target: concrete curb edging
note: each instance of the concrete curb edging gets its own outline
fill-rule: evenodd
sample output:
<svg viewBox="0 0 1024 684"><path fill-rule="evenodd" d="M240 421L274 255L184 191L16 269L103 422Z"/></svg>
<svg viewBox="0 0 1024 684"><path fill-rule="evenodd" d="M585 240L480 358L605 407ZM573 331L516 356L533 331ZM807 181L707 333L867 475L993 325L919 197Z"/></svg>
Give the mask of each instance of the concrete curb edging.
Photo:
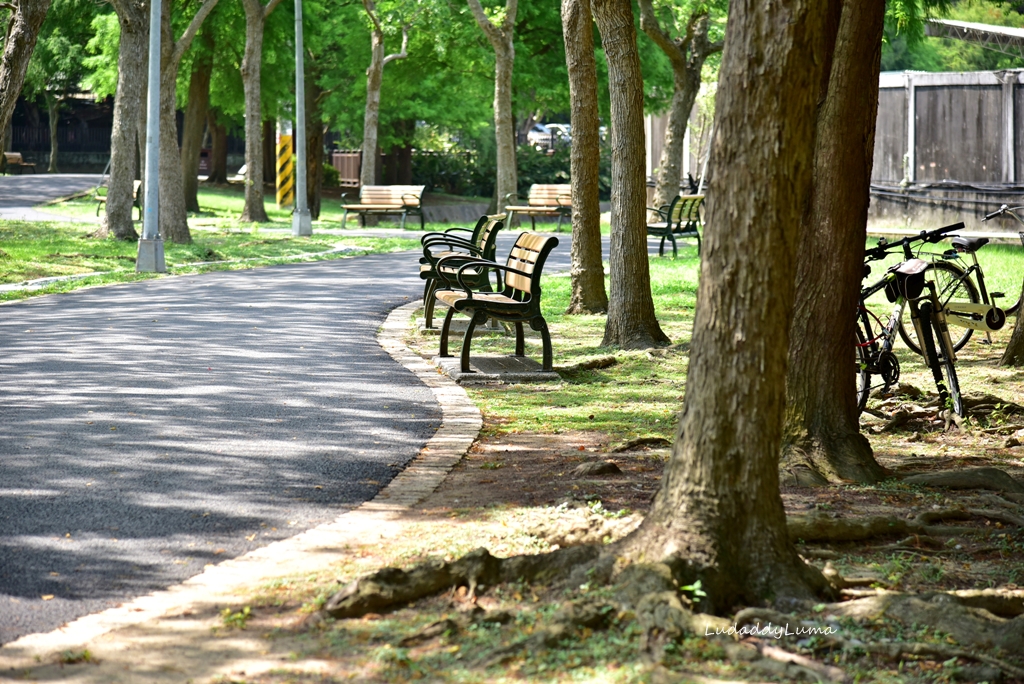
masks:
<svg viewBox="0 0 1024 684"><path fill-rule="evenodd" d="M121 638L112 632L147 623L146 629L151 635L162 620L176 620L164 626L168 632L174 632L184 616L212 606L244 600L246 591L255 584L285 575L314 572L346 558L346 545L398 536L403 528L401 517L413 506L432 493L470 448L482 426L482 414L461 388L408 348L401 340L420 301L415 301L391 311L378 333L378 342L385 351L431 389L442 409L442 424L408 466L371 500L337 517L334 521L213 566L175 586L133 600L115 608L85 616L51 632L27 635L0 647L0 675L51 664L60 653L87 645L102 663L105 651L110 663L118 659L112 655L127 649L121 644L138 638L127 634ZM188 647L178 644L176 658ZM133 681L129 671L123 681ZM121 673L109 681L121 681Z"/></svg>

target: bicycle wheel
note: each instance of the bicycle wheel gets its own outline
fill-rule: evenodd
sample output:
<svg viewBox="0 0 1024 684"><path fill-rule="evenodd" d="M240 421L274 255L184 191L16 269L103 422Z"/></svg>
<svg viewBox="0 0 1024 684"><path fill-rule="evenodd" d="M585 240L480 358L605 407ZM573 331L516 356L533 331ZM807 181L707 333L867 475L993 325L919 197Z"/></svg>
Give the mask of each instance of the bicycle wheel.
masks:
<svg viewBox="0 0 1024 684"><path fill-rule="evenodd" d="M925 273L930 275L935 282L938 297L943 306L952 301L965 301L975 304L981 303L979 291L972 279L958 266L947 261L935 261ZM909 306L904 308L903 314L899 322L898 329L900 337L911 350L918 354L923 354L908 310ZM970 328L950 327L950 334L955 351L959 351L969 340L974 331Z"/></svg>
<svg viewBox="0 0 1024 684"><path fill-rule="evenodd" d="M855 346L857 401L858 413L863 412L869 396L871 387L870 358L870 351L867 345L867 336L864 331L863 323L858 320L856 328L856 341Z"/></svg>
<svg viewBox="0 0 1024 684"><path fill-rule="evenodd" d="M919 313L921 318L922 342L926 363L932 371L940 399L940 407L950 408L959 416L964 417L964 409L954 362L951 356L946 354L942 341L941 330L933 315L932 303L927 301L920 304Z"/></svg>

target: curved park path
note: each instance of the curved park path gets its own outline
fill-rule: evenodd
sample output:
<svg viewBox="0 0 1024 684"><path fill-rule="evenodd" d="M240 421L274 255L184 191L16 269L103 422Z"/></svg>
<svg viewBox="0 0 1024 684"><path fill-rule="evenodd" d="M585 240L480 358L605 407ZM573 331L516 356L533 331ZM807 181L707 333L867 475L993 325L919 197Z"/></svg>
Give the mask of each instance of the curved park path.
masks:
<svg viewBox="0 0 1024 684"><path fill-rule="evenodd" d="M179 582L214 564L338 518L339 514L373 497L419 450L440 423L441 411L431 391L381 349L374 336L388 311L417 297L420 291L415 254L407 253L170 278L83 290L0 306L0 643L55 628L75 618Z"/></svg>

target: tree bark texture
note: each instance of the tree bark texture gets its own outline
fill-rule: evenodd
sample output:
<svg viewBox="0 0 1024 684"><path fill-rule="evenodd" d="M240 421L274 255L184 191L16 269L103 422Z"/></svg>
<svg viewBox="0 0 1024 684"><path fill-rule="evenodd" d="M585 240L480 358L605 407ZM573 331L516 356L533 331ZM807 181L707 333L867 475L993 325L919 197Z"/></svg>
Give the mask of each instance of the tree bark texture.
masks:
<svg viewBox="0 0 1024 684"><path fill-rule="evenodd" d="M799 250L794 310L790 331L790 364L787 379L787 404L782 467L789 476L804 484L852 481L873 483L884 478L886 472L875 460L868 440L860 433L855 384L854 342L856 309L863 272L862 254L865 241L878 98L877 94L885 0L842 0L837 37L826 88L818 111L815 138L815 186L803 221L804 231Z"/></svg>
<svg viewBox="0 0 1024 684"><path fill-rule="evenodd" d="M316 83L317 70L313 70L309 75L305 90L306 112L307 150L307 204L312 219L317 220L320 214L324 173L324 143L325 133L321 105L323 94L322 90Z"/></svg>
<svg viewBox="0 0 1024 684"><path fill-rule="evenodd" d="M207 126L210 133L211 143L210 166L210 173L208 177L208 183L227 183L227 144L226 127L218 123L215 112L209 110L207 118Z"/></svg>
<svg viewBox="0 0 1024 684"><path fill-rule="evenodd" d="M178 145L178 135L176 115L176 84L180 63L202 23L219 0L205 0L180 38L174 39L171 23L171 2L165 1L162 5L162 22L160 88L160 100L159 219L160 233L164 240L180 244L187 244L192 242L187 220L181 157Z"/></svg>
<svg viewBox="0 0 1024 684"><path fill-rule="evenodd" d="M373 26L371 30L371 61L367 71L367 91L365 108L362 150L362 163L360 171L360 185L375 185L378 174L377 159L380 99L384 66L391 61L407 57L408 31L404 26L401 51L385 57L384 34L373 0L363 0L364 8Z"/></svg>
<svg viewBox="0 0 1024 684"><path fill-rule="evenodd" d="M38 36L42 24L46 17L50 4L50 0L19 0L7 27L7 33L0 59L0 131L6 131L11 119L18 98L21 93L28 67Z"/></svg>
<svg viewBox="0 0 1024 684"><path fill-rule="evenodd" d="M45 97L48 109L50 137L50 155L47 172L50 173L59 173L58 165L59 143L57 135L58 127L58 112L61 99L50 93L46 93Z"/></svg>
<svg viewBox="0 0 1024 684"><path fill-rule="evenodd" d="M611 213L610 284L608 313L602 345L630 349L646 348L669 343L656 318L651 290L646 230L646 179L645 138L643 118L643 82L632 9L629 0L592 0L592 10L599 29L607 61L611 108L612 184Z"/></svg>
<svg viewBox="0 0 1024 684"><path fill-rule="evenodd" d="M815 0L734 0L730 7L729 24L717 98L714 166L685 401L671 458L649 514L635 533L624 540L623 551L632 557L673 559L677 576L701 579L713 611L723 612L739 604L754 605L772 597L810 597L828 590L822 575L799 558L789 537L779 489L778 468L784 410L789 321L793 305L794 271L803 207L812 185L815 107L820 81L824 4Z"/></svg>
<svg viewBox="0 0 1024 684"><path fill-rule="evenodd" d="M1016 321L1009 343L1000 360L1000 366L1024 366L1024 312L1024 306L1017 310ZM1024 283L1022 283L1022 298L1024 298Z"/></svg>
<svg viewBox="0 0 1024 684"><path fill-rule="evenodd" d="M640 0L641 27L668 57L673 70L674 86L673 96L668 116L664 145L659 162L659 173L655 193L655 206L667 205L679 194L682 177L682 163L685 135L691 111L701 84L701 72L706 59L722 49L723 42L710 42L708 35L708 16L706 12L695 12L689 17L685 34L675 40L666 33L658 22L651 0Z"/></svg>
<svg viewBox="0 0 1024 684"><path fill-rule="evenodd" d="M515 142L515 132L512 107L512 81L515 53L513 39L518 0L506 0L505 15L500 27L493 24L484 12L479 0L467 0L477 23L488 39L495 53L495 71L494 112L497 165L496 194L498 210L505 206L505 196L518 194L517 168Z"/></svg>
<svg viewBox="0 0 1024 684"><path fill-rule="evenodd" d="M259 0L242 0L246 18L246 36L241 71L243 83L245 106L245 157L246 171L244 208L240 220L244 221L269 222L264 205L264 165L262 139L261 85L260 81L264 30L266 17L276 8L279 0L272 0L264 7Z"/></svg>
<svg viewBox="0 0 1024 684"><path fill-rule="evenodd" d="M105 233L121 240L137 240L139 236L135 229L133 221L134 182L139 171L140 139L139 132L145 118L144 101L146 91L150 0L112 0L118 19L120 30L118 61L118 77L114 107L111 141L110 173L101 234Z"/></svg>
<svg viewBox="0 0 1024 684"><path fill-rule="evenodd" d="M185 207L187 212L200 212L198 200L198 178L204 130L206 125L213 65L214 38L212 32L206 30L201 37L203 47L193 62L182 134L181 159Z"/></svg>
<svg viewBox="0 0 1024 684"><path fill-rule="evenodd" d="M589 0L562 0L561 11L569 82L573 141L570 151L572 200L571 289L571 298L567 314L593 314L606 312L608 306L601 247L599 190L599 167L600 153L598 105L598 88L593 37L593 19Z"/></svg>

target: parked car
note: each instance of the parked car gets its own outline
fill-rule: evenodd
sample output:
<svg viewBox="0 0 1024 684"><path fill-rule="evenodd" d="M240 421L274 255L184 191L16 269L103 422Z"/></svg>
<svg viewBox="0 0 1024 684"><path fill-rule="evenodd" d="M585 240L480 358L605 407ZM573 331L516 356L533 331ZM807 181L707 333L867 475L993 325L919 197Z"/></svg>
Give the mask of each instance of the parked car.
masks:
<svg viewBox="0 0 1024 684"><path fill-rule="evenodd" d="M569 124L561 124L557 123L547 124L536 123L527 134L527 143L539 149L549 149L559 142L571 142L571 128Z"/></svg>

